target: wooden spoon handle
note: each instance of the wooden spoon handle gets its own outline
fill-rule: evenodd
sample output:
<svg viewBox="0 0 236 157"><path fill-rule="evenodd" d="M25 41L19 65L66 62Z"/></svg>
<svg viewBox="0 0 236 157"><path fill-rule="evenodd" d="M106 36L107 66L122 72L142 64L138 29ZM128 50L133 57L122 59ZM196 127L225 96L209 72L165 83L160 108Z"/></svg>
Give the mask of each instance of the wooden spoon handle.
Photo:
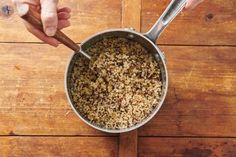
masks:
<svg viewBox="0 0 236 157"><path fill-rule="evenodd" d="M43 27L42 20L41 22L40 14L32 9L28 4L24 4L24 5L17 9L20 16L22 18L36 28L42 32L44 32ZM62 32L59 30L58 29L53 37L74 51L77 52L80 50L80 47L68 37Z"/></svg>

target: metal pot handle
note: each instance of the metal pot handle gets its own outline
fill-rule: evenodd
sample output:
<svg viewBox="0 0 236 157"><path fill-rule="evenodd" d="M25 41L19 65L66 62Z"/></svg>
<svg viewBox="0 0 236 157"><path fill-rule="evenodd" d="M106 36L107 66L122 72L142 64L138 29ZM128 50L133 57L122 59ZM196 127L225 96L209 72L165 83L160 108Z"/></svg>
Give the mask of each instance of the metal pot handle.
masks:
<svg viewBox="0 0 236 157"><path fill-rule="evenodd" d="M187 0L172 0L171 2L159 19L157 21L148 32L144 34L147 37L152 41L155 43L157 39L158 39L160 35L163 31L169 24L182 10L185 7Z"/></svg>

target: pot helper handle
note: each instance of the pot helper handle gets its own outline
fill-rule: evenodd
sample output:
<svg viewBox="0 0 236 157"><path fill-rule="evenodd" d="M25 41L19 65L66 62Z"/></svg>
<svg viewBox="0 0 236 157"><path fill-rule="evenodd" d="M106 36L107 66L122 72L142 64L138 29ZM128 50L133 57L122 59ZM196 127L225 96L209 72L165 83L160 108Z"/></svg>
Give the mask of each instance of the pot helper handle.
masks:
<svg viewBox="0 0 236 157"><path fill-rule="evenodd" d="M155 43L156 41L159 37L162 32L171 22L182 10L185 7L187 0L172 0L171 2L164 12L157 21L148 32L144 34L147 37L152 41Z"/></svg>
<svg viewBox="0 0 236 157"><path fill-rule="evenodd" d="M40 14L32 9L29 4L24 4L20 6L22 7L17 8L18 13L20 17L29 23L37 29L42 32L44 32L43 27L42 20L41 22ZM92 58L86 53L82 51L80 51L80 46L78 45L73 41L66 35L62 32L59 30L58 29L53 37L66 46L76 52L79 52L87 58L90 59Z"/></svg>

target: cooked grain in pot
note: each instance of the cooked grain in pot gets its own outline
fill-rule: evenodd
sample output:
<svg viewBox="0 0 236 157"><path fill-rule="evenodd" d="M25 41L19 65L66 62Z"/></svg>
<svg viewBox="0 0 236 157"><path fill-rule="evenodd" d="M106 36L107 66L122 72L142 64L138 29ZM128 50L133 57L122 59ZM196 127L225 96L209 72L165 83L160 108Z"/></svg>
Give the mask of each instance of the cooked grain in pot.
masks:
<svg viewBox="0 0 236 157"><path fill-rule="evenodd" d="M90 62L83 57L79 57L74 66L70 81L72 98L76 105L76 109L81 113L83 117L87 119L92 123L103 128L114 129L128 128L140 122L148 116L153 109L157 107L161 94L161 77L159 65L151 54L146 51L139 43L122 38L106 38L100 41L99 41L85 51L92 56L93 60Z"/></svg>

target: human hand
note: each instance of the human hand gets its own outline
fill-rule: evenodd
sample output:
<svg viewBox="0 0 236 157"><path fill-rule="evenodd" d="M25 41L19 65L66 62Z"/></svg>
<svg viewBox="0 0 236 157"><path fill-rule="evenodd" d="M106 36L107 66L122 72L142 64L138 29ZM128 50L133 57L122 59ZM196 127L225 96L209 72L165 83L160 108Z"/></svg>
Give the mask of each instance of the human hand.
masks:
<svg viewBox="0 0 236 157"><path fill-rule="evenodd" d="M56 39L51 36L55 35L57 29L62 29L66 27L70 26L69 17L70 19L70 14L71 10L67 7L64 7L60 9L57 8L58 0L13 0L14 3L17 9L17 11L21 7L26 4L30 6L41 14L41 18L43 25L44 31L45 33L42 32L35 28L27 22L25 20L24 23L28 31L34 35L41 40L51 45L57 47L60 42L56 40Z"/></svg>
<svg viewBox="0 0 236 157"><path fill-rule="evenodd" d="M198 4L204 1L205 0L188 0L186 5L185 8L187 9L191 9L195 8Z"/></svg>

